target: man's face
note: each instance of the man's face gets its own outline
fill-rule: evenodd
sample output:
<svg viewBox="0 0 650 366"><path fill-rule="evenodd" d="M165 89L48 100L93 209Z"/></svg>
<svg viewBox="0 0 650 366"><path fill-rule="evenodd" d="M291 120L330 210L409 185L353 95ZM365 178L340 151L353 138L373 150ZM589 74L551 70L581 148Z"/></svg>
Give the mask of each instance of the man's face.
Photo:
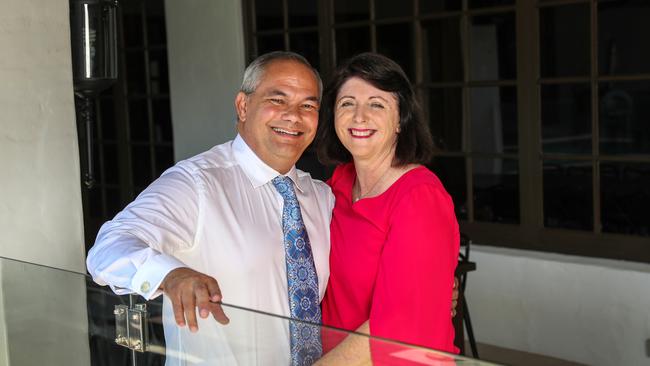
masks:
<svg viewBox="0 0 650 366"><path fill-rule="evenodd" d="M238 128L241 136L260 159L280 173L286 173L297 161L306 148L314 139L318 121L319 97L318 82L314 74L306 65L290 60L277 60L267 65L260 82L255 91L247 96L241 92L237 95L235 103L239 121Z"/></svg>

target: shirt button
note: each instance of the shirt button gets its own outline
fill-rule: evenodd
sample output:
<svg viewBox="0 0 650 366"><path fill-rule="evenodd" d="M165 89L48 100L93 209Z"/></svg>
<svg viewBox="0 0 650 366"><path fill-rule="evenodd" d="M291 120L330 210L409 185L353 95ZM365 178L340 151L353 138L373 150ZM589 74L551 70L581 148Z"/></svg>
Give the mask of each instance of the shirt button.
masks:
<svg viewBox="0 0 650 366"><path fill-rule="evenodd" d="M142 293L147 293L150 289L150 283L147 281L146 281L142 283L140 289Z"/></svg>

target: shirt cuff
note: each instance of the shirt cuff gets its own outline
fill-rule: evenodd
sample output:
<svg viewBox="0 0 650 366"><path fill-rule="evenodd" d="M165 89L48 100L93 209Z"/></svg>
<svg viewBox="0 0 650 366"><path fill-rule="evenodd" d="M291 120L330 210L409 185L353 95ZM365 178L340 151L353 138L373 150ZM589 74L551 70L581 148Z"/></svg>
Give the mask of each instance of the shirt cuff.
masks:
<svg viewBox="0 0 650 366"><path fill-rule="evenodd" d="M131 282L131 289L148 301L162 294L162 291L159 289L162 282L169 272L177 268L184 267L188 267L183 263L174 257L161 253L148 258L137 271Z"/></svg>

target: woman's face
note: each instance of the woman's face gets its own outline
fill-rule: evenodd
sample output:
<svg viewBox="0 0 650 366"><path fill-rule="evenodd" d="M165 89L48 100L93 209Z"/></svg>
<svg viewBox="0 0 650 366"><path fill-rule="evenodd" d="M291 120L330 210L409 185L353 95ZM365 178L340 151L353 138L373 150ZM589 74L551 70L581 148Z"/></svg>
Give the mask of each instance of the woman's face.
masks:
<svg viewBox="0 0 650 366"><path fill-rule="evenodd" d="M392 93L381 90L360 78L354 77L347 80L341 87L337 95L335 103L335 129L338 137L347 150L351 153L355 160L380 159L386 157L386 153L390 155L391 162L394 155L399 123L399 107L397 97Z"/></svg>

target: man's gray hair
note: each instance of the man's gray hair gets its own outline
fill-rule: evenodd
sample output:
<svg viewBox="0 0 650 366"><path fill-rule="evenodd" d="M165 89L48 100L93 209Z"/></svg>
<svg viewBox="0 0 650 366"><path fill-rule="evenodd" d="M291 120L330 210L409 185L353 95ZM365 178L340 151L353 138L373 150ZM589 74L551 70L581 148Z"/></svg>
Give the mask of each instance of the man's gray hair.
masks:
<svg viewBox="0 0 650 366"><path fill-rule="evenodd" d="M276 51L264 54L258 57L250 63L244 72L243 80L240 89L240 91L247 95L252 94L259 85L264 74L266 67L272 62L280 60L286 60L295 61L308 67L314 74L318 82L319 92L319 101L322 96L323 86L322 81L318 72L304 57L296 53L287 51Z"/></svg>

